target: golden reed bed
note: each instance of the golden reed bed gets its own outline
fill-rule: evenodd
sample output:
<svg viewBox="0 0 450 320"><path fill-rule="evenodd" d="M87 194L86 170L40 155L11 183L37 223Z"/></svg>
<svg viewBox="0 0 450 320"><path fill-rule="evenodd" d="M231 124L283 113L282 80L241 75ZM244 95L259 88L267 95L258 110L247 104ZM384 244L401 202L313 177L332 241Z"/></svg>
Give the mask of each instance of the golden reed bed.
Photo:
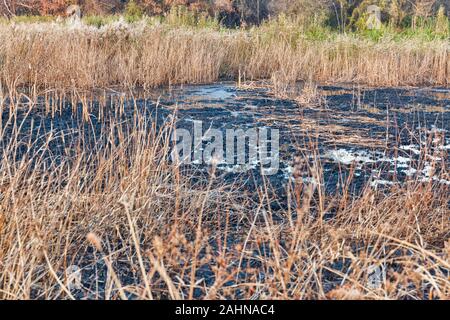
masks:
<svg viewBox="0 0 450 320"><path fill-rule="evenodd" d="M74 87L79 88L95 88L115 85L152 87L162 85L185 83L208 83L223 79L275 79L284 83L291 83L298 80L311 80L323 82L355 82L379 86L424 85L447 86L450 81L450 45L448 40L426 41L414 38L395 41L386 39L376 42L352 35L338 35L326 41L310 40L304 37L294 37L283 31L267 32L257 29L249 31L223 31L178 29L140 24L113 23L99 29L82 25L47 24L35 24L0 25L0 79L4 85L12 87L23 85L50 88Z"/></svg>

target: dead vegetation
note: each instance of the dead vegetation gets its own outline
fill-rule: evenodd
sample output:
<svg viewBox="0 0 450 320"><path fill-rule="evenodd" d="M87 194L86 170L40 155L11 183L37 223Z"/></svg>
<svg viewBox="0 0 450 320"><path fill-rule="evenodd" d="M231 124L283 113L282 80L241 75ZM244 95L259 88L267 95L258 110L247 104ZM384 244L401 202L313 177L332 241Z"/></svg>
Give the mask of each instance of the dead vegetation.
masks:
<svg viewBox="0 0 450 320"><path fill-rule="evenodd" d="M3 122L2 137L0 216L0 298L5 299L131 299L253 298L266 299L444 299L450 296L449 190L447 185L418 181L412 178L404 184L377 191L368 184L360 196L353 196L348 188L351 177L343 181L338 196L327 195L323 189L323 172L319 157L295 159L293 182L287 186L288 196L285 209L273 211L272 204L276 201L267 182L262 182L249 195L241 185L224 185L213 166L203 179L191 180L191 175L167 160L169 136L174 123L159 128L136 108L130 124L120 120L121 106L109 115L103 113L101 131L90 144L84 137L94 126L81 126L70 131L43 132L34 139L22 134L34 128L24 126L16 107ZM59 139L72 146L58 155L51 150L51 145ZM382 268L384 275L374 287L369 280L373 267ZM74 287L73 265L80 266L81 287ZM306 171L318 184L306 183L298 173ZM32 101L24 104L22 110L33 109ZM93 114L90 104L80 106ZM19 157L20 150L27 152Z"/></svg>
<svg viewBox="0 0 450 320"><path fill-rule="evenodd" d="M267 182L257 186L250 194L240 185L228 185L220 181L214 167L202 180L167 160L172 122L161 128L136 109L132 123L120 121L125 99L122 95L107 108L101 108L96 116L103 123L100 134L90 132L93 125L82 125L71 130L40 131L37 136L22 134L40 127L37 122L27 127L18 112L29 112L38 106L51 117L63 110L62 100L81 103L81 117L90 124L93 105L90 90L117 86L146 89L162 85L215 82L220 79L269 80L275 94L286 94L300 79L308 83L297 94L299 104L320 106L325 98L317 92L316 82L330 81L392 86L405 85L449 85L450 53L448 40L421 41L415 38L375 42L343 34L328 41L315 41L304 38L292 39L285 33L270 34L257 31L196 31L135 24L117 23L100 28L54 24L0 25L0 110L3 117L0 130L2 141L0 164L0 299L154 299L158 298L187 299L259 298L264 299L445 299L450 297L449 185L411 178L403 184L377 190L367 184L360 195L354 196L349 189L351 176L342 180L339 194L330 197L323 189L324 174L318 156L296 159L293 182L288 185L286 206L276 211L271 208L276 201ZM331 135L344 130L338 126L319 127L314 122L305 124L305 128ZM376 286L369 285L373 266L382 268L384 276ZM81 267L81 287L74 288L73 264ZM319 184L305 183L296 173L305 171ZM70 146L57 156L52 148L55 143ZM373 143L356 136L343 142ZM308 149L314 154L318 146L312 146ZM445 169L439 174L448 179Z"/></svg>

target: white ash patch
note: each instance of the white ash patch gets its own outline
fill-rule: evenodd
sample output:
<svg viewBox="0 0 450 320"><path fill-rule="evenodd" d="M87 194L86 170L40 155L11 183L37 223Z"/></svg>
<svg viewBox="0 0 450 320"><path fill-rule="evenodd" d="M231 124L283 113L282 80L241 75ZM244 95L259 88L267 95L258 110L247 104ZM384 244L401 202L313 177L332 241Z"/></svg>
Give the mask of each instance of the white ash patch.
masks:
<svg viewBox="0 0 450 320"><path fill-rule="evenodd" d="M420 146L416 145L404 145L399 147L399 149L406 151L409 151L417 155L420 155Z"/></svg>
<svg viewBox="0 0 450 320"><path fill-rule="evenodd" d="M376 162L371 154L365 151L359 151L355 152L349 151L345 149L337 149L339 150L334 150L327 153L325 157L342 164L349 165L353 163L374 163Z"/></svg>

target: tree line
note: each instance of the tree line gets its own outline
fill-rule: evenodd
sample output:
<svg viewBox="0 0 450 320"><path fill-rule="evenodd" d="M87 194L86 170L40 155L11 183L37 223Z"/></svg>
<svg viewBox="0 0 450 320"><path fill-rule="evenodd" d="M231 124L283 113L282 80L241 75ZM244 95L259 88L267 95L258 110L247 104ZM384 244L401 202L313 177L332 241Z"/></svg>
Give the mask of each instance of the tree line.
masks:
<svg viewBox="0 0 450 320"><path fill-rule="evenodd" d="M326 19L334 25L343 26L350 23L358 16L362 15L364 8L372 4L380 6L384 15L388 15L391 20L399 20L399 22L406 17L427 17L431 16L443 8L448 17L450 10L450 1L446 0L0 0L0 15L8 18L17 15L62 15L67 7L74 4L79 5L85 15L94 15L117 14L124 12L131 5L135 6L148 15L164 15L177 6L182 6L195 12L215 17L234 25L249 24L258 24L270 17L274 17L280 14L293 15L305 19Z"/></svg>

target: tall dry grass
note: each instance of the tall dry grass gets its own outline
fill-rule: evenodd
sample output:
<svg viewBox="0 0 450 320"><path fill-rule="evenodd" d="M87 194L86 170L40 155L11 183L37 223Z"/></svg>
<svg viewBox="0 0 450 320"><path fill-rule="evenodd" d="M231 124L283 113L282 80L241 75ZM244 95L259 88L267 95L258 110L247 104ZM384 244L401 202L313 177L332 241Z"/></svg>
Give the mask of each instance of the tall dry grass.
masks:
<svg viewBox="0 0 450 320"><path fill-rule="evenodd" d="M377 42L351 35L341 35L322 41L299 36L294 37L282 30L269 32L263 29L255 29L248 31L226 31L175 29L162 26L151 26L141 23L130 25L118 22L98 28L85 26L68 26L60 24L4 24L0 26L0 79L2 84L11 87L25 86L47 88L94 88L120 85L152 87L162 85L182 83L205 83L225 79L276 79L276 83L287 84L300 80L312 80L324 82L355 82L383 86L416 85L448 85L450 77L450 45L448 40L424 41L416 38L397 40L383 39Z"/></svg>
<svg viewBox="0 0 450 320"><path fill-rule="evenodd" d="M445 41L423 42L416 40L373 42L344 35L326 42L301 39L294 42L280 34L276 37L255 31L214 32L118 24L97 28L34 24L36 25L0 25L0 107L1 121L0 196L0 299L118 299L193 298L380 299L410 299L448 298L450 294L449 192L447 185L411 180L405 184L393 186L386 192L367 185L360 196L352 196L347 183L336 197L328 195L320 188L297 179L287 188L288 198L283 209L273 211L274 197L267 182L257 186L249 195L243 186L223 184L214 167L201 179L168 161L169 138L175 124L171 121L161 128L147 115L136 109L127 121L123 120L124 98L120 97L93 117L92 98L81 89L103 88L118 85L125 87L152 87L164 84L209 82L227 78L257 79L270 78L277 89L301 79L320 81L352 81L378 85L425 84L448 85L449 65L449 44ZM55 117L67 109L62 99L71 100L77 125L69 130L24 120L35 106ZM320 161L307 158L297 160L296 171L307 170L316 182L324 179ZM381 285L375 288L367 285L371 266L383 266L387 274ZM81 287L73 289L73 275L68 271L73 264L79 266L83 275ZM74 102L82 102L79 111Z"/></svg>
<svg viewBox="0 0 450 320"><path fill-rule="evenodd" d="M136 107L127 120L123 118L123 102L115 101L113 110L97 115L89 102L79 107L89 114L87 126L82 113L73 113L73 120L79 124L70 129L44 129L41 124L26 121L28 111L35 108L31 98L5 113L8 104L2 103L2 144L0 164L0 299L154 299L161 298L184 299L265 298L279 299L411 299L450 298L449 194L447 185L413 180L382 190L376 190L368 184L360 196L352 196L347 179L337 196L327 195L319 185L305 183L295 172L309 172L311 180L324 181L323 171L319 157L296 158L293 182L288 185L286 207L274 211L276 199L267 180L248 193L243 186L223 184L215 167L193 180L190 173L168 160L170 134L174 126L171 121L159 128L149 115ZM386 276L376 288L368 284L372 266L383 266ZM81 268L81 287L75 287L72 264Z"/></svg>

